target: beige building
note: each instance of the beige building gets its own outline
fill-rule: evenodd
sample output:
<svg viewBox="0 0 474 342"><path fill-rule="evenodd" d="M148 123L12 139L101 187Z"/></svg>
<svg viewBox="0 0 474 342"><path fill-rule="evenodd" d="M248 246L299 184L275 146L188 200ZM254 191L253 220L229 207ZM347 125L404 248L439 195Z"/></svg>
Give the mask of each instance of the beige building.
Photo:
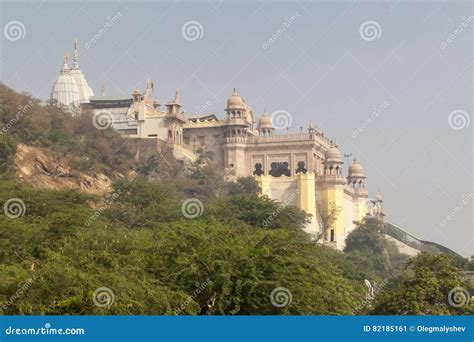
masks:
<svg viewBox="0 0 474 342"><path fill-rule="evenodd" d="M174 99L163 105L154 96L154 83L148 79L144 93L136 88L129 96L115 97L106 96L104 89L100 96L94 96L79 68L77 52L75 47L73 65L69 69L66 59L50 97L66 110L77 112L77 105L91 109L96 117L105 118L113 128L131 138L157 139L172 146L176 158L186 160L196 160L196 154L200 149L212 153L214 166L227 169L237 177L254 176L260 185L262 194L283 204L298 207L311 215L311 221L304 229L316 239L340 249L344 247L346 236L368 212L366 205L368 193L365 187L366 178L362 167L355 159L349 167L348 175L344 175L342 155L337 145L311 123L306 132L288 134L287 130L282 134L277 134L275 127L276 118L265 112L256 119L251 108L235 89L228 99L222 120L213 114L196 116L191 116L182 111L179 93L177 89Z"/></svg>
<svg viewBox="0 0 474 342"><path fill-rule="evenodd" d="M221 120L215 114L191 116L181 111L180 95L177 89L174 99L166 104L163 109L158 100L153 98L153 82L149 80L143 93L136 89L129 98L114 98L106 97L90 97L90 105L96 114L109 112L113 127L130 137L157 139L171 144L178 159L194 160L199 149L213 153L213 162L218 168L227 169L237 177L254 176L261 186L262 194L287 205L295 206L311 214L311 223L304 229L318 239L341 250L348 234L367 213L366 203L368 195L365 185L366 178L362 167L355 159L350 166L348 176L343 174L343 160L338 146L319 129L310 123L305 133L277 134L273 123L274 119L265 111L256 121L252 109L235 90L228 99L224 116Z"/></svg>

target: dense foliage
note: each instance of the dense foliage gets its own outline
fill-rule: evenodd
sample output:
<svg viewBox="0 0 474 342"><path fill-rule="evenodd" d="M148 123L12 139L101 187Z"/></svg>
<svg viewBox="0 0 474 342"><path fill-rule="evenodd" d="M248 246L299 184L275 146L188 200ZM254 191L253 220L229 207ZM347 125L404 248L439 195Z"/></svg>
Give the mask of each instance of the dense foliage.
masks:
<svg viewBox="0 0 474 342"><path fill-rule="evenodd" d="M286 228L287 217L299 214L293 209L281 210L282 220L276 215L273 227L260 228L255 225L259 219L242 219L248 207L261 202L256 210L256 218L280 207L275 202L252 195L231 195L217 205L210 203L209 212L191 220L182 216L180 193L169 184L140 181L117 183L115 200L107 205L96 203L101 214L90 220L94 213L87 203L97 200L74 191L51 191L30 189L7 181L1 182L0 204L14 196L24 200L26 208L25 216L14 219L0 215L0 303L6 302L25 284L31 284L26 291L4 310L7 314L195 314L213 293L217 293L216 314L350 314L353 308L363 299L364 291L361 280L345 278L344 272L351 267L340 252L312 243L300 229ZM92 299L93 291L100 287L109 287L115 295L115 303L106 309L94 306ZM284 287L291 291L292 302L281 308L271 305L270 294L276 287ZM199 295L192 295L203 282L206 286Z"/></svg>
<svg viewBox="0 0 474 342"><path fill-rule="evenodd" d="M474 314L474 304L470 299L470 295L467 290L468 285L461 280L459 273L459 268L453 265L451 258L446 255L423 252L408 261L403 272L384 288L377 297L372 312L373 314L406 315L419 315Z"/></svg>
<svg viewBox="0 0 474 342"><path fill-rule="evenodd" d="M124 139L111 129L99 130L93 127L91 113L71 117L52 105L43 105L26 94L19 94L0 84L0 207L16 198L21 216L16 218L4 213L0 215L0 314L198 314L201 306L216 294L215 315L291 314L352 314L372 310L377 314L463 313L469 308L449 308L443 300L451 287L464 286L458 277L459 269L473 269L473 263L459 257L424 254L407 262L405 270L398 276L396 272L408 258L381 236L378 221L366 220L348 236L345 254L316 243L300 229L308 220L304 212L292 207L285 207L265 197L258 197L258 186L253 177L234 179L224 171L211 167L212 154L204 150L199 151L197 161L187 166L173 158L171 149L161 145L160 152L150 151L139 153L132 140ZM36 189L13 180L15 152L19 143L40 147L52 156L73 168L85 172L104 172L114 180L113 190L106 197L89 195L78 191ZM372 305L366 305L364 279L386 284ZM196 199L198 214L193 218L184 214L183 205L187 199ZM95 293L107 287L107 306ZM271 295L282 289L284 294Z"/></svg>
<svg viewBox="0 0 474 342"><path fill-rule="evenodd" d="M392 276L395 271L399 270L407 259L407 255L400 253L395 245L390 241L383 237L380 227L380 222L374 218L368 218L358 224L356 228L348 236L346 240L346 245L344 251L348 260L359 266L359 269L363 269L365 273L365 277L372 281L380 282L388 277Z"/></svg>

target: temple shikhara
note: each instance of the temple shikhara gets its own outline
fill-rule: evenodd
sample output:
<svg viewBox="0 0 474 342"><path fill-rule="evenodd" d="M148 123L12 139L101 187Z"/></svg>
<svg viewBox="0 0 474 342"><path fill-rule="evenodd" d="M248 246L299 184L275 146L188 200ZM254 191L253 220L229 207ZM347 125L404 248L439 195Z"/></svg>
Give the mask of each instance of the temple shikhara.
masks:
<svg viewBox="0 0 474 342"><path fill-rule="evenodd" d="M67 56L51 92L51 100L76 116L84 108L91 109L96 116L107 116L113 128L130 138L156 139L171 146L177 159L194 161L199 150L213 153L212 161L218 168L227 169L237 177L254 176L260 185L262 194L287 205L299 208L311 215L311 221L304 229L309 233L321 237L325 243L342 250L348 233L355 228L355 224L368 215L383 218L381 197L369 201L363 166L354 159L348 168L348 173L344 174L342 154L334 140L329 139L320 129L309 123L306 131L290 135L286 129L280 135L275 128L274 118L265 112L256 117L250 106L234 88L228 99L222 118L214 114L190 115L182 110L180 94L176 89L175 98L164 104L154 97L154 83L148 79L144 92L136 89L129 95L117 97L106 96L104 89L99 97L94 95L79 67L77 49L75 45L72 67L68 66Z"/></svg>

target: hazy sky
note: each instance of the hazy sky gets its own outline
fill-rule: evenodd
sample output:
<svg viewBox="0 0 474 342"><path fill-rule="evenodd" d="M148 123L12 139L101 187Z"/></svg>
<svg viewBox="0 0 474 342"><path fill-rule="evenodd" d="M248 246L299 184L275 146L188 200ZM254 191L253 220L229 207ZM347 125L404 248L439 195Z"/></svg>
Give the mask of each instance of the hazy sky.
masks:
<svg viewBox="0 0 474 342"><path fill-rule="evenodd" d="M143 90L148 77L154 80L155 94L163 103L172 100L176 86L180 88L181 100L187 113L210 112L222 117L227 98L235 87L259 117L265 106L267 111L286 110L292 115L292 130L298 132L312 120L329 136L336 139L343 153L353 153L365 168L370 197L381 191L388 220L401 226L418 237L445 245L464 255L473 254L473 126L471 122L473 90L473 13L471 3L451 0L446 2L414 1L335 1L329 2L273 1L113 2L72 2L68 1L2 2L1 80L9 86L46 100L61 66L64 53L72 54L74 37L79 39L79 63L89 83L98 96L103 81L107 82L107 95L129 95L136 86Z"/></svg>

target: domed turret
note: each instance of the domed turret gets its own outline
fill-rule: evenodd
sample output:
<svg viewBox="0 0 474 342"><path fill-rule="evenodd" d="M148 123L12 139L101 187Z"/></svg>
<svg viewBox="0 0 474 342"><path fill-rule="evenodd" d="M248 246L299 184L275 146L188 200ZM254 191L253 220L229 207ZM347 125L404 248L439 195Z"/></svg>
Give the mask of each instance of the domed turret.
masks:
<svg viewBox="0 0 474 342"><path fill-rule="evenodd" d="M258 122L258 131L262 134L270 134L272 133L274 129L272 125L272 121L271 118L265 110Z"/></svg>
<svg viewBox="0 0 474 342"><path fill-rule="evenodd" d="M56 80L52 88L51 94L50 96L51 100L55 101L57 105L66 109L71 110L78 106L80 101L79 92L77 86L73 77L71 76L69 67L68 66L68 58L67 53L64 58L64 62L59 75Z"/></svg>
<svg viewBox="0 0 474 342"><path fill-rule="evenodd" d="M331 146L327 151L325 155L325 163L335 163L339 164L339 163L343 164L341 152L337 146L338 145L331 145Z"/></svg>
<svg viewBox="0 0 474 342"><path fill-rule="evenodd" d="M227 107L225 110L227 114L226 120L227 124L245 126L248 128L253 129L253 116L251 108L246 104L244 99L239 95L238 95L234 87L232 95L228 98L227 103Z"/></svg>
<svg viewBox="0 0 474 342"><path fill-rule="evenodd" d="M362 165L358 163L356 159L354 159L352 164L350 165L349 169L349 173L347 178L348 180L348 184L349 184L354 188L364 188L365 186L364 184L366 179Z"/></svg>
<svg viewBox="0 0 474 342"><path fill-rule="evenodd" d="M341 153L337 145L333 144L331 144L330 148L326 151L325 156L324 165L325 175L338 175L342 176L342 166L343 162Z"/></svg>
<svg viewBox="0 0 474 342"><path fill-rule="evenodd" d="M354 159L352 164L350 165L349 170L349 175L354 176L359 176L364 177L364 171L362 165L355 160L357 159Z"/></svg>
<svg viewBox="0 0 474 342"><path fill-rule="evenodd" d="M226 109L227 111L232 110L245 110L246 108L245 104L241 96L237 94L235 87L234 90L231 96L228 98L227 103L227 107Z"/></svg>

